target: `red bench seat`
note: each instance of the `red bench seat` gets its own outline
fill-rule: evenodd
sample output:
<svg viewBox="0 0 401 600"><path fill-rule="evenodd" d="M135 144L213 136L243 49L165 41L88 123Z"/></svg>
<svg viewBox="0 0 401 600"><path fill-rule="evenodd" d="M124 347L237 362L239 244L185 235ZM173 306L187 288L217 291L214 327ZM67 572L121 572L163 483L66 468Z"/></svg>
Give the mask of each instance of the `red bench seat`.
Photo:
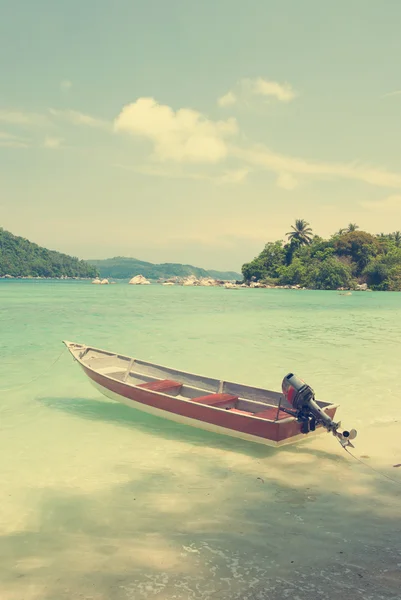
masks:
<svg viewBox="0 0 401 600"><path fill-rule="evenodd" d="M161 380L149 382L138 385L140 387L145 389L162 393L169 391L169 392L174 391L178 391L182 388L182 383L171 380L165 379L167 380Z"/></svg>
<svg viewBox="0 0 401 600"><path fill-rule="evenodd" d="M259 418L266 419L274 421L283 419L288 418L291 416L284 412L280 410L278 416L277 415L277 411L278 413L277 407L272 407L255 414L255 416Z"/></svg>
<svg viewBox="0 0 401 600"><path fill-rule="evenodd" d="M228 394L221 394L215 393L217 394L212 394L194 398L191 398L193 402L204 404L209 406L213 406L220 407L225 405L231 402L237 401L239 397Z"/></svg>

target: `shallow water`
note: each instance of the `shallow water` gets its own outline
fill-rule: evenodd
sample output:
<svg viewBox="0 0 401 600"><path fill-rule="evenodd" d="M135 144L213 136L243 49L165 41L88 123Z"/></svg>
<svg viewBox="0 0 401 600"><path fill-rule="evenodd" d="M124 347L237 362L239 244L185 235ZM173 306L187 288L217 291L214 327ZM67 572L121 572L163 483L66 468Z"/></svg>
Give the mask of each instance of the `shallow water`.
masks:
<svg viewBox="0 0 401 600"><path fill-rule="evenodd" d="M312 385L321 399L340 403L343 425L359 429L355 455L401 483L401 470L392 466L401 462L399 380L401 325L401 293L357 293L347 296L324 292L113 285L100 287L80 282L0 281L0 383L1 393L0 416L0 570L1 600L132 599L284 598L296 589L300 598L315 596L334 598L339 594L358 585L367 598L395 598L391 590L400 588L400 486L376 475L344 453L332 437L325 434L285 449L274 450L192 429L142 414L101 398L65 351L52 367L62 350L62 338L123 353L189 371L276 389L287 372L294 371ZM375 567L379 591L372 590L372 563Z"/></svg>

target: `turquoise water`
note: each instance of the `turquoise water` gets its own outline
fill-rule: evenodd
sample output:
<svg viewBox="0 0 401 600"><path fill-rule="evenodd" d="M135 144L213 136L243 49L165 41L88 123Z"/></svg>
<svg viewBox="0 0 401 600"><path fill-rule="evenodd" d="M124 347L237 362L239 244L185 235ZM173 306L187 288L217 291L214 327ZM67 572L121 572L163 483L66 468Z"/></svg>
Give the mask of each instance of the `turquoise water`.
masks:
<svg viewBox="0 0 401 600"><path fill-rule="evenodd" d="M0 281L0 389L0 410L1 427L0 448L0 580L3 600L126 599L281 598L297 572L316 574L365 548L358 565L368 570L369 555L375 556L375 565L401 562L397 530L400 514L399 486L379 478L347 456L331 436L323 435L278 451L202 432L147 416L99 397L66 352L50 367L64 349L61 342L64 338L190 371L278 390L286 372L294 371L312 385L321 399L341 403L340 416L344 426L358 428L356 455L395 478L401 479L393 464L401 462L399 373L401 329L401 293L362 293L346 296L325 292L113 285L100 287L80 282ZM358 496L358 509L350 501Z"/></svg>

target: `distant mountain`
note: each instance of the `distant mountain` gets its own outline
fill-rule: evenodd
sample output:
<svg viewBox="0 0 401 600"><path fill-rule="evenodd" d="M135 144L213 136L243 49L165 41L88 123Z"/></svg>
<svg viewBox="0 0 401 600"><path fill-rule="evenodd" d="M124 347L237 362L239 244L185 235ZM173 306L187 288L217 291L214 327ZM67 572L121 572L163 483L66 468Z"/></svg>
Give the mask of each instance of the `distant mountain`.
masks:
<svg viewBox="0 0 401 600"><path fill-rule="evenodd" d="M194 274L197 278L204 277L212 277L216 279L229 280L243 279L240 274L233 272L210 271L190 265L186 265L173 263L155 264L148 262L138 260L134 258L119 257L100 260L88 260L87 262L94 266L99 272L101 278L127 279L140 274L147 278L156 280L160 278L165 279L176 277L187 277Z"/></svg>
<svg viewBox="0 0 401 600"><path fill-rule="evenodd" d="M29 241L24 238L16 236L0 227L0 276L9 275L13 277L46 277L51 278L68 277L91 278L97 276L97 268L82 260L54 251L49 250Z"/></svg>
<svg viewBox="0 0 401 600"><path fill-rule="evenodd" d="M216 271L214 270L209 270L208 273L210 276L217 280L225 280L229 281L234 280L242 280L243 276L240 274L236 272L231 271L227 272Z"/></svg>

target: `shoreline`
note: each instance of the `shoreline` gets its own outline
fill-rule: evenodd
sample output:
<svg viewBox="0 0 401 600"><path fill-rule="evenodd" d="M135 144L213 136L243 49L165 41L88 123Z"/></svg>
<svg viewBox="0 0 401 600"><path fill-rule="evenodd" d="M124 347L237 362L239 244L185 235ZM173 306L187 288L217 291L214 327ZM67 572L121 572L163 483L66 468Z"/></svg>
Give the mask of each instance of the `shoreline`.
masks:
<svg viewBox="0 0 401 600"><path fill-rule="evenodd" d="M295 291L331 291L339 292L339 295L350 295L354 292L373 292L382 291L389 292L389 290L376 290L365 287L361 285L354 288L341 288L323 289L302 287L298 285L276 285L262 284L257 282L245 283L239 283L228 281L208 280L204 282L197 280L192 282L185 279L184 280L173 282L170 280L144 280L143 282L133 283L130 285L152 285L170 287L212 287L235 290L248 289L292 290ZM120 279L116 278L104 279L103 280L90 278L78 277L70 277L66 276L58 277L24 276L9 276L0 276L0 281L30 281L34 282L45 281L62 282L60 281L77 282L86 282L101 285L123 285L130 284L129 278Z"/></svg>

